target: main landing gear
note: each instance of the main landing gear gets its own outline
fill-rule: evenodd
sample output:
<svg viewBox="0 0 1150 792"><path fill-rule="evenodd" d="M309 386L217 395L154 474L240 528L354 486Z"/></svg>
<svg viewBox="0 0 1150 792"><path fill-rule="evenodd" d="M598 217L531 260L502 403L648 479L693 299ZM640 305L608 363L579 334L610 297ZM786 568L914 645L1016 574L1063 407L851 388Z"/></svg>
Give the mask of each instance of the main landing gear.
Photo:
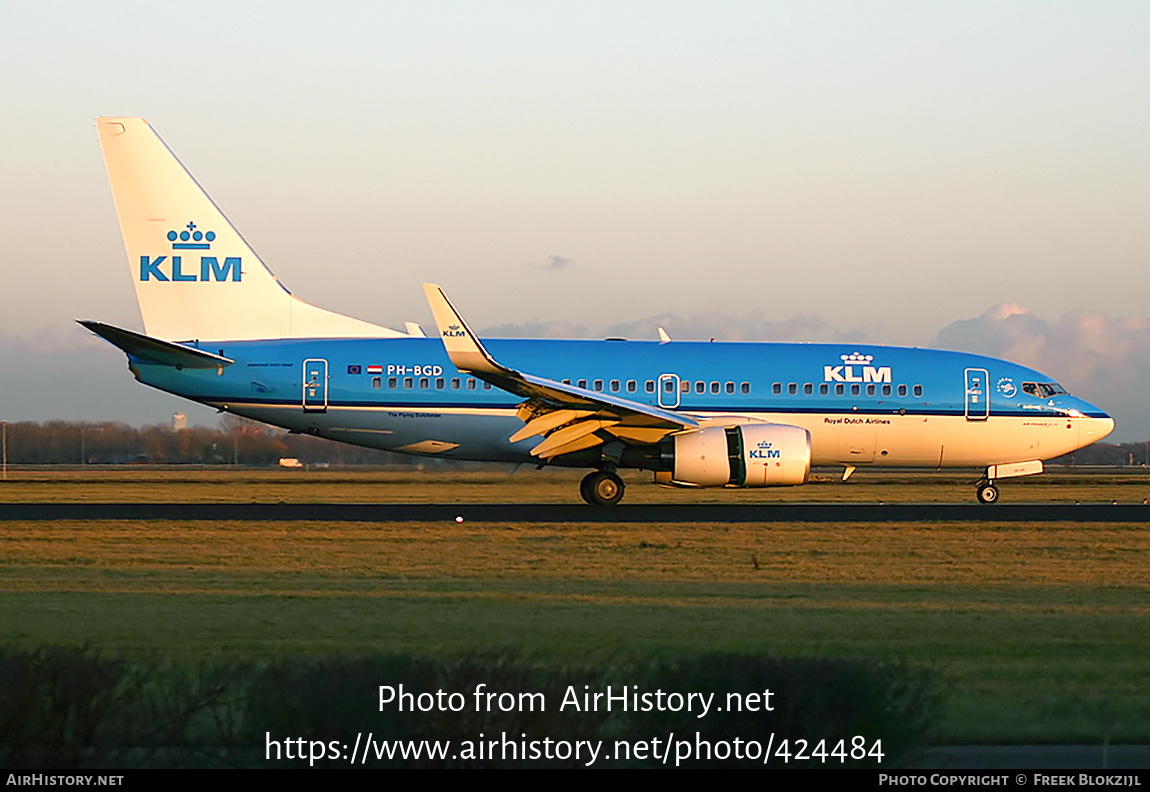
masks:
<svg viewBox="0 0 1150 792"><path fill-rule="evenodd" d="M617 504L622 500L626 488L620 477L613 472L598 470L590 473L582 479L580 486L580 494L588 504L598 506L611 506Z"/></svg>
<svg viewBox="0 0 1150 792"><path fill-rule="evenodd" d="M999 498L999 490L993 481L986 479L982 479L976 486L976 496L979 502L983 504L993 504L997 502Z"/></svg>

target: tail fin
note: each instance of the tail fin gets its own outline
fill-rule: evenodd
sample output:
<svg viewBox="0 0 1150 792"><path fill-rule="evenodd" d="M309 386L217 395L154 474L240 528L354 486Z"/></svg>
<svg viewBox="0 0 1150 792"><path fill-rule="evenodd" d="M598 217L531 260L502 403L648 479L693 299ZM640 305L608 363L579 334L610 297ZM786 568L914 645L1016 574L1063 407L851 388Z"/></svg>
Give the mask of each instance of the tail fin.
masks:
<svg viewBox="0 0 1150 792"><path fill-rule="evenodd" d="M337 337L399 337L402 333L319 308L294 297L272 274L143 118L100 118L97 125L138 300L147 335L166 340L244 340L270 338Z"/></svg>

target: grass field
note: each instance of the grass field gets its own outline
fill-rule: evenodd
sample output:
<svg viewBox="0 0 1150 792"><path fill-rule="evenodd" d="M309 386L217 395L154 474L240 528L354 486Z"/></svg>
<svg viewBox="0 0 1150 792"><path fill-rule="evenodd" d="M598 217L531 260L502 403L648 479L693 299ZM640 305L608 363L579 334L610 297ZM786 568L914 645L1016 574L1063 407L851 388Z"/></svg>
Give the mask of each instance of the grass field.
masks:
<svg viewBox="0 0 1150 792"><path fill-rule="evenodd" d="M86 643L127 652L154 650L175 657L361 653L388 650L453 653L507 647L555 659L633 653L680 655L722 650L830 657L898 659L938 667L948 681L948 705L935 742L1146 742L1150 737L1150 533L1140 524L992 523L573 525L493 523L401 524L140 521L0 523L0 623L7 646ZM577 473L481 473L215 470L19 471L0 486L0 510L4 501L431 501L435 502L572 501ZM755 500L964 501L973 497L967 476L857 475L857 481L769 491L670 491L632 483L628 503ZM1142 475L1053 475L1003 485L1004 501L1143 501L1150 489Z"/></svg>
<svg viewBox="0 0 1150 792"><path fill-rule="evenodd" d="M473 470L462 466L444 470L269 469L185 466L163 468L78 466L69 468L34 467L10 470L8 480L0 482L0 502L211 502L508 503L578 503L578 482L586 471L549 468L541 471L526 466L511 474L512 467ZM816 471L805 486L761 489L668 488L651 485L649 473L627 472L622 475L628 486L625 504L825 502L973 502L977 471L858 471L847 484L840 481L841 469ZM1003 503L1145 502L1150 496L1150 468L1055 470L1040 475L999 481Z"/></svg>

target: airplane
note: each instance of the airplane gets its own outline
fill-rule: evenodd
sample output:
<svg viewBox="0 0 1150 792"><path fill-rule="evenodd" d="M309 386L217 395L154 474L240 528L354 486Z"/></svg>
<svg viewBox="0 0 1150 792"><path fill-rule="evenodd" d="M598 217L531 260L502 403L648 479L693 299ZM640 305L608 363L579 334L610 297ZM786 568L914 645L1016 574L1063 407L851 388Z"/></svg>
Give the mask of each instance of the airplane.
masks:
<svg viewBox="0 0 1150 792"><path fill-rule="evenodd" d="M647 469L658 484L691 487L763 487L803 485L814 465L842 467L844 481L859 467L978 468L977 501L998 502L998 480L1043 472L1043 462L1100 440L1115 428L1112 418L1038 371L1003 360L955 351L850 344L675 341L661 329L659 340L479 339L438 284L423 284L437 331L431 339L412 321L400 332L317 307L294 296L276 278L145 120L138 118L99 118L97 125L145 333L91 321L79 323L122 350L138 382L215 408L297 432L390 451L453 459L590 468L579 489L588 504L608 507L624 498L620 469Z"/></svg>

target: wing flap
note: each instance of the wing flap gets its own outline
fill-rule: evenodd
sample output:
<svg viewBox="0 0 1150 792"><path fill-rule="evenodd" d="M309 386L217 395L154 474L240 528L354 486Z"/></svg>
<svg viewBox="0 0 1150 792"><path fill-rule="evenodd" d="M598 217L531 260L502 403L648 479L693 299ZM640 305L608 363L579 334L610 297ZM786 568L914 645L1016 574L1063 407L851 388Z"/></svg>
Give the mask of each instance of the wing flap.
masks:
<svg viewBox="0 0 1150 792"><path fill-rule="evenodd" d="M531 455L544 459L549 459L564 453L568 453L597 445L603 443L603 439L594 434L599 430L615 424L615 421L593 420L584 420L564 427L553 432L549 435L531 451Z"/></svg>
<svg viewBox="0 0 1150 792"><path fill-rule="evenodd" d="M526 419L526 425L509 437L510 442L515 443L525 439L550 432L568 423L593 415L594 411L561 409L548 412L543 412L536 417Z"/></svg>

